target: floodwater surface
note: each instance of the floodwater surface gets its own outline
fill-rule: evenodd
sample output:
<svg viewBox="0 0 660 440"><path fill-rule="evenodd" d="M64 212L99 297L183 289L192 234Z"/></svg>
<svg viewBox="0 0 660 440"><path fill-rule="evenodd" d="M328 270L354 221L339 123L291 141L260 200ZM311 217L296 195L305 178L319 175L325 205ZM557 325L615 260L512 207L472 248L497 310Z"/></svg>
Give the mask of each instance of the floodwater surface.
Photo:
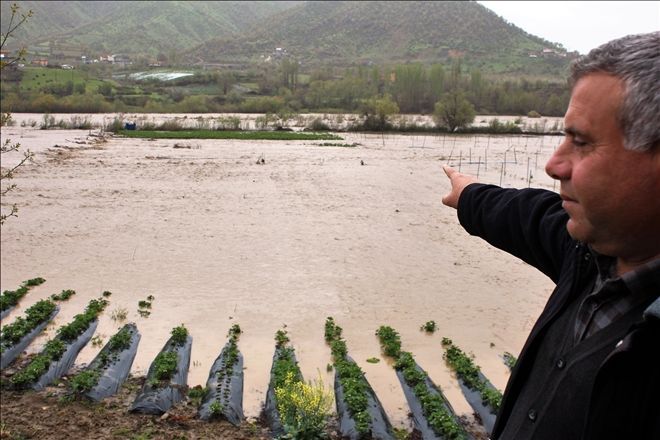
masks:
<svg viewBox="0 0 660 440"><path fill-rule="evenodd" d="M34 163L21 168L14 181L19 187L2 199L3 209L17 202L20 214L2 226L1 289L15 289L25 279L42 276L47 282L31 290L4 323L10 322L32 303L68 288L78 293L64 305L47 332L47 338L104 291L111 290L110 304L101 317L97 333L105 342L123 324L110 316L123 309L143 334L132 373L145 373L174 326L185 324L194 339L188 385L204 384L232 323L244 329L239 344L245 358L245 413L256 418L265 397L277 329L287 328L306 379L322 378L328 388L332 383L330 351L323 339L324 321L331 315L343 329L349 353L363 369L395 424L407 425L405 400L391 364L381 353L375 330L385 324L400 331L403 349L411 352L462 415L471 412L443 359L442 336L473 355L487 377L502 391L509 376L501 357L505 351L517 355L553 287L551 281L531 267L469 235L459 225L455 211L440 204L450 185L441 168L447 162L488 182L505 186L555 188L542 169L560 138L545 136L461 136L340 133L348 147L327 147L320 141L145 140L114 137L99 143L96 130L41 130L28 127L2 127L2 142L9 137L36 152ZM138 315L138 301L155 296L150 317ZM101 348L88 345L80 354L77 364L89 362ZM433 336L420 331L420 326L431 319L437 322L438 330ZM28 349L34 353L47 339L44 335ZM17 157L3 157L3 168ZM377 364L365 362L374 356L382 360Z"/></svg>

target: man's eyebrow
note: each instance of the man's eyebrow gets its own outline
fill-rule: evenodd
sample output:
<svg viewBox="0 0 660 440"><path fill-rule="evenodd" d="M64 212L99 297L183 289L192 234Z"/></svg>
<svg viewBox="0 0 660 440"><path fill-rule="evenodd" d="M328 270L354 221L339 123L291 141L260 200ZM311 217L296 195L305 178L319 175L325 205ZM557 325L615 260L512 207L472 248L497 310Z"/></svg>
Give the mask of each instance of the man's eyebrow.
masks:
<svg viewBox="0 0 660 440"><path fill-rule="evenodd" d="M587 134L572 126L567 126L569 127L565 127L564 132L569 135L573 136L584 137L588 137L588 135Z"/></svg>

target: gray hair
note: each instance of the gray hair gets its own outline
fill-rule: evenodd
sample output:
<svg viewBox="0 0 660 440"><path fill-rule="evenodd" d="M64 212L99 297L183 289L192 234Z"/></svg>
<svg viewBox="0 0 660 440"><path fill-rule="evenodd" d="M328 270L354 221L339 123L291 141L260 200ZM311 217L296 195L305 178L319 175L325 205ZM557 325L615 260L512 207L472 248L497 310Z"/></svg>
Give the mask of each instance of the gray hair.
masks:
<svg viewBox="0 0 660 440"><path fill-rule="evenodd" d="M586 55L580 57L572 63L570 81L572 86L581 78L591 73L600 72L615 76L623 80L625 96L617 117L624 136L624 148L636 151L651 151L660 148L660 125L658 121L660 113L660 31L645 34L631 35L608 42L592 50Z"/></svg>

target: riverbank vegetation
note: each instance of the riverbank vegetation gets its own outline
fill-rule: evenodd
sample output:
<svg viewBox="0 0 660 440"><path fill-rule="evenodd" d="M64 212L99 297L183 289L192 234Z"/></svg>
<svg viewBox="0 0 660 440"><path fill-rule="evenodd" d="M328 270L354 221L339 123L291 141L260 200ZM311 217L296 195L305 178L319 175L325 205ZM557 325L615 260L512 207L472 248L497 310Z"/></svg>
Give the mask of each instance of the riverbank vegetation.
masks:
<svg viewBox="0 0 660 440"><path fill-rule="evenodd" d="M451 65L437 64L425 65L420 63L382 66L338 67L327 66L304 72L294 60L272 65L229 70L182 69L191 75L167 80L136 75L138 68L116 68L106 65L84 65L72 70L41 67L26 67L2 76L2 112L96 113L107 112L181 113L357 113L368 115L373 100L389 97L396 108L395 114L433 114L437 103L454 94L460 94L477 114L526 115L531 112L547 116L562 116L570 92L565 84L541 80L530 81L524 78L490 79L475 67L468 70L457 60Z"/></svg>

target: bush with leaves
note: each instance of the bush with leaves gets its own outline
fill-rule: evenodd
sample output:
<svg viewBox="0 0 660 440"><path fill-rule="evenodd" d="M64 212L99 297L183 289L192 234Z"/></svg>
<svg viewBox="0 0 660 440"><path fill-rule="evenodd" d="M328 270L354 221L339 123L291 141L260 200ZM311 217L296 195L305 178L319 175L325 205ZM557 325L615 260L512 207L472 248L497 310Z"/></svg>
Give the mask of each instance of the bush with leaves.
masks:
<svg viewBox="0 0 660 440"><path fill-rule="evenodd" d="M317 439L325 437L325 428L331 410L332 400L332 394L326 390L321 379L314 383L310 382L306 383L296 378L294 373L290 371L285 377L281 386L275 389L275 393L279 415L286 432L292 439Z"/></svg>
<svg viewBox="0 0 660 440"><path fill-rule="evenodd" d="M441 99L435 104L433 116L438 127L445 127L451 132L458 128L466 127L473 122L476 114L474 107L467 99L461 91L454 91L444 94Z"/></svg>

